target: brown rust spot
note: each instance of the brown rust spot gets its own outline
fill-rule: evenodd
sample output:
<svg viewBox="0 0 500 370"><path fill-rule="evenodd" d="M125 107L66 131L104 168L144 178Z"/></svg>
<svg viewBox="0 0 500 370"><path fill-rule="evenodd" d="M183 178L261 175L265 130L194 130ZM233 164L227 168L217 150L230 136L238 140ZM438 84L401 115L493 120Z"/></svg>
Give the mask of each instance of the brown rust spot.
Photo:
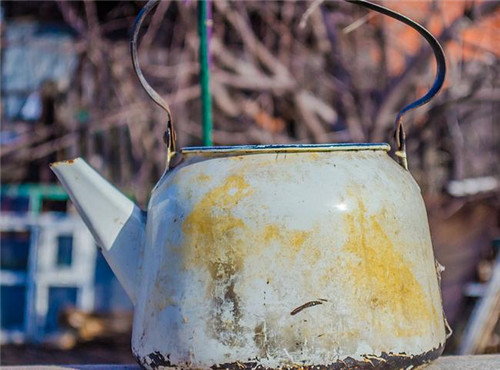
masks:
<svg viewBox="0 0 500 370"><path fill-rule="evenodd" d="M316 301L311 301L304 304L296 308L290 312L290 315L295 315L305 309L311 307L322 304L324 303L322 302L326 300L314 300Z"/></svg>
<svg viewBox="0 0 500 370"><path fill-rule="evenodd" d="M292 364L278 367L282 370L379 370L411 369L430 362L438 358L444 350L444 344L438 347L417 355L410 355L403 353L388 353L384 352L378 356L374 355L364 355L363 359L359 360L349 357L337 361L327 365L299 364ZM210 368L214 370L271 370L273 369L262 365L257 361L245 362L237 362L215 365Z"/></svg>
<svg viewBox="0 0 500 370"><path fill-rule="evenodd" d="M269 341L267 337L267 330L265 322L263 322L256 327L254 331L254 342L256 346L260 351L257 356L263 357L267 357L268 355Z"/></svg>
<svg viewBox="0 0 500 370"><path fill-rule="evenodd" d="M70 165L74 164L75 159L72 159L68 160L64 160L56 162L53 162L49 164L49 167L55 167L62 164L70 164Z"/></svg>
<svg viewBox="0 0 500 370"><path fill-rule="evenodd" d="M236 265L231 263L224 263L216 262L211 265L210 272L213 280L211 286L212 300L211 319L209 323L211 331L219 340L222 343L229 346L239 346L243 345L242 336L243 329L239 322L241 317L240 299L235 292L235 285L238 280Z"/></svg>
<svg viewBox="0 0 500 370"><path fill-rule="evenodd" d="M155 351L144 357L139 356L134 353L134 356L139 365L143 368L147 368L158 369L166 367L177 367L174 365L172 365L169 359L170 355L165 356L161 353L159 351Z"/></svg>
<svg viewBox="0 0 500 370"><path fill-rule="evenodd" d="M437 359L441 354L445 346L441 345L431 350L417 355L410 355L403 353L388 353L384 352L379 355L364 355L362 360L357 360L350 357L338 360L327 365L297 364L292 364L278 367L282 370L381 370L408 369L413 369ZM160 369L165 367L172 368L195 369L190 363L180 364L172 364L169 359L169 355L164 356L158 351L143 357L134 354L134 356L141 367L146 368ZM236 361L231 363L219 364L209 367L214 370L274 370L271 368L265 367L258 360L254 361Z"/></svg>

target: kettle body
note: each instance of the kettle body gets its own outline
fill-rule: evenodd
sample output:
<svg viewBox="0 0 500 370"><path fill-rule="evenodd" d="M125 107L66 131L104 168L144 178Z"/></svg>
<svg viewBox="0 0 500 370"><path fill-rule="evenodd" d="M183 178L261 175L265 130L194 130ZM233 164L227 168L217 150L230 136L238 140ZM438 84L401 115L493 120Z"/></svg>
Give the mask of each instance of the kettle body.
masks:
<svg viewBox="0 0 500 370"><path fill-rule="evenodd" d="M416 365L439 357L446 339L439 284L424 204L418 186L410 174L389 157L387 144L335 144L329 145L184 148L182 163L166 172L154 189L149 203L145 237L138 275L132 346L137 361L145 368L177 367L188 368L270 368L357 366L384 363L390 368Z"/></svg>
<svg viewBox="0 0 500 370"><path fill-rule="evenodd" d="M403 114L427 102L442 88L446 70L444 53L438 42L425 28L400 14L365 0L346 0L396 19L412 27L429 42L437 62L434 84L424 96L400 109L395 122L395 154L401 166L388 156L388 144L331 144L185 148L177 151L172 115L168 106L146 81L138 64L137 41L140 27L145 17L160 1L150 0L140 12L133 27L131 46L133 66L145 91L167 114L167 169L153 190L146 213L141 210L80 159L54 163L52 167L101 248L104 255L135 306L132 345L134 356L143 368L252 369L302 368L312 369L370 368L411 368L437 358L443 350L446 334L439 284L439 266L434 259L427 217L420 189L408 170Z"/></svg>

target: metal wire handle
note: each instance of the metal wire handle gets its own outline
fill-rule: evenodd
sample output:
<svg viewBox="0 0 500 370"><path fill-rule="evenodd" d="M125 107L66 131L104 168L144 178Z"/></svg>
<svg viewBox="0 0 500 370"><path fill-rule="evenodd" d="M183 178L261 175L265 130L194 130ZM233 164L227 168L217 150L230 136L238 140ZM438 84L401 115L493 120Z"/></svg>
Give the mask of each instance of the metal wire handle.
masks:
<svg viewBox="0 0 500 370"><path fill-rule="evenodd" d="M350 3L356 4L391 17L408 25L414 29L427 40L433 51L437 65L437 70L433 85L431 87L425 95L413 102L403 107L398 113L395 122L395 133L396 149L395 153L401 165L406 169L408 169L406 150L406 137L403 124L403 117L406 112L423 105L430 101L437 93L441 88L444 82L446 73L446 62L443 50L436 38L425 28L416 22L401 14L380 5L363 0L344 0ZM166 111L168 117L166 142L168 146L168 163L175 152L176 148L175 139L175 133L170 109L168 105L164 100L149 84L146 80L139 66L137 51L137 42L139 31L144 19L159 2L161 0L150 0L140 12L137 17L132 29L132 35L130 43L133 66L141 84L153 101Z"/></svg>
<svg viewBox="0 0 500 370"><path fill-rule="evenodd" d="M416 22L401 14L379 5L363 0L345 0L345 1L359 5L386 15L404 23L416 30L419 34L423 36L432 48L437 64L437 69L434 83L425 95L413 102L403 107L398 113L395 122L395 133L396 149L395 154L403 167L408 170L406 150L406 137L403 124L403 117L406 112L423 105L430 101L437 93L441 88L444 82L446 73L446 62L443 50L436 38L425 28Z"/></svg>
<svg viewBox="0 0 500 370"><path fill-rule="evenodd" d="M145 18L158 4L160 0L149 0L147 4L142 8L138 15L132 28L132 35L130 41L130 49L134 70L137 75L142 86L152 100L164 110L167 114L167 130L165 140L168 148L167 151L167 163L169 163L176 150L176 138L171 111L168 104L166 102L150 85L145 78L140 68L138 60L137 43L140 29Z"/></svg>

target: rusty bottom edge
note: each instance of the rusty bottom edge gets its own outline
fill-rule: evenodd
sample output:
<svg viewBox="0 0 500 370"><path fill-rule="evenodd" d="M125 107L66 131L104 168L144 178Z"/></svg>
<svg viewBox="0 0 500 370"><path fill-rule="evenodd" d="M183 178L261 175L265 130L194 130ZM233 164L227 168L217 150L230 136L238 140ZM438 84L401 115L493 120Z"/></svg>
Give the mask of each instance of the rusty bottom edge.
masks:
<svg viewBox="0 0 500 370"><path fill-rule="evenodd" d="M332 363L327 365L318 365L298 364L288 365L278 368L281 370L329 370L350 369L354 370L377 369L413 369L419 366L437 359L442 353L444 349L444 343L438 347L417 355L410 355L403 353L394 354L385 352L378 356L374 355L363 355L363 360L356 360L350 357ZM169 360L169 356L165 357L159 352L154 352L144 357L133 355L141 367L157 369L161 368L184 369L197 369L188 364L180 365L172 364ZM262 365L257 361L252 361L240 362L236 362L214 365L210 367L213 370L273 370Z"/></svg>

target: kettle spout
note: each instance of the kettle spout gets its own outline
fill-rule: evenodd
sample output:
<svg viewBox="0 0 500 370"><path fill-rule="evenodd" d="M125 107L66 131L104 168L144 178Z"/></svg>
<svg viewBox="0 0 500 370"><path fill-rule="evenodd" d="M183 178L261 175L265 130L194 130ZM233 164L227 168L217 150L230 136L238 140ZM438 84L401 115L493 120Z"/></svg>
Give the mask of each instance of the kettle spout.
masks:
<svg viewBox="0 0 500 370"><path fill-rule="evenodd" d="M95 171L81 157L73 160L58 162L51 164L51 168L58 178L67 192L83 220L90 231L108 263L135 306L139 263L143 242L146 219L146 213L142 210Z"/></svg>

